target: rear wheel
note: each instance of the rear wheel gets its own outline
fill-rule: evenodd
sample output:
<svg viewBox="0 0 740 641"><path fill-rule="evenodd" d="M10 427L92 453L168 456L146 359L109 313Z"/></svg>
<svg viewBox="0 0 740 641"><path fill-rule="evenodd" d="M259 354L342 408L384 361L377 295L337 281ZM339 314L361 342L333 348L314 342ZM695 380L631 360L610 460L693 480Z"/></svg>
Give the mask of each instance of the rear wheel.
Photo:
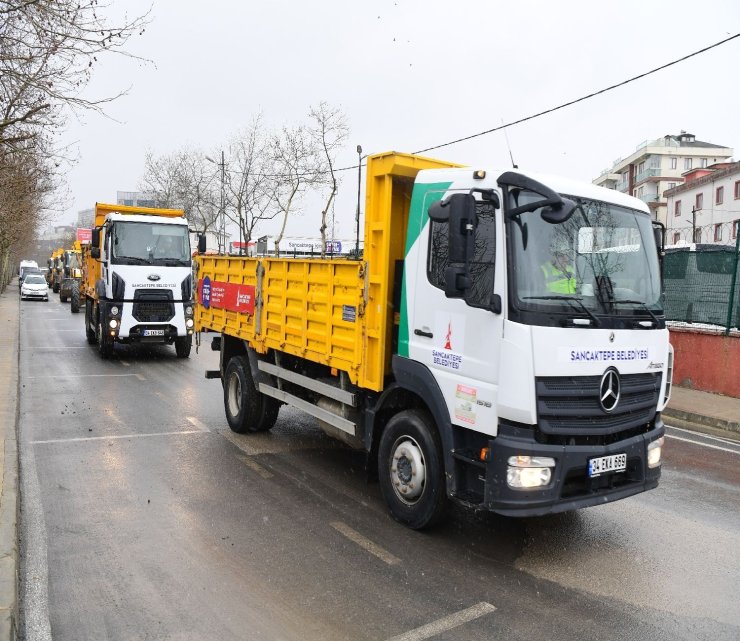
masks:
<svg viewBox="0 0 740 641"><path fill-rule="evenodd" d="M190 354L192 345L192 335L188 335L188 336L176 338L174 342L176 353L178 358L188 358Z"/></svg>
<svg viewBox="0 0 740 641"><path fill-rule="evenodd" d="M71 313L78 313L80 308L80 284L78 281L74 281L71 288L70 307Z"/></svg>
<svg viewBox="0 0 740 641"><path fill-rule="evenodd" d="M252 376L248 358L240 355L232 357L227 364L224 380L224 401L226 417L230 427L233 431L238 433L267 431L273 427L276 421L280 406L278 401L259 392L256 388Z"/></svg>
<svg viewBox="0 0 740 641"><path fill-rule="evenodd" d="M67 295L62 291L64 290L60 289L59 294L60 301L63 302L61 303L67 302Z"/></svg>
<svg viewBox="0 0 740 641"><path fill-rule="evenodd" d="M98 320L96 332L98 351L101 357L105 359L109 358L113 352L113 341L105 334L107 334L100 321Z"/></svg>
<svg viewBox="0 0 740 641"><path fill-rule="evenodd" d="M52 286L52 290L54 293L58 293L60 289L60 286L58 282L54 281Z"/></svg>
<svg viewBox="0 0 740 641"><path fill-rule="evenodd" d="M392 515L396 520L413 529L420 529L434 525L444 517L447 501L441 443L437 432L430 418L424 413L416 409L403 411L391 418L382 434L378 456L378 469L380 486L383 497Z"/></svg>

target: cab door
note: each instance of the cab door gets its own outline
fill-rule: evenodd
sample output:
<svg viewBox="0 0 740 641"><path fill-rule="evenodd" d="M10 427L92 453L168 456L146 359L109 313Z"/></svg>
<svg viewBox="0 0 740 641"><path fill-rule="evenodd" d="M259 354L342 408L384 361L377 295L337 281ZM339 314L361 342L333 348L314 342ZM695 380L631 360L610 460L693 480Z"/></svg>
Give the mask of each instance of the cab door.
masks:
<svg viewBox="0 0 740 641"><path fill-rule="evenodd" d="M424 203L418 258L415 267L413 295L408 302L409 357L426 365L434 375L444 396L452 423L494 436L497 430L497 400L499 384L499 359L503 330L503 316L499 302L504 300L504 247L501 209L492 201L476 200L477 225L473 253L468 265L472 284L464 298L448 298L445 293L445 280L449 263L449 224L432 221L428 215L428 206L440 197L429 193L430 203ZM498 313L492 311L495 293L499 296Z"/></svg>

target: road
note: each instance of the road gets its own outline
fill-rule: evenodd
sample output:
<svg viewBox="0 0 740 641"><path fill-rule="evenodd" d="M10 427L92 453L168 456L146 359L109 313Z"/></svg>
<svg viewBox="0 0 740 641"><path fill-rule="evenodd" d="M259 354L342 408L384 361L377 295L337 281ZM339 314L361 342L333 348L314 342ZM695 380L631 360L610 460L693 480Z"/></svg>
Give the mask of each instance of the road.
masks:
<svg viewBox="0 0 740 641"><path fill-rule="evenodd" d="M173 347L117 348L114 358L104 362L85 341L82 315L74 315L54 295L49 302L22 302L20 426L22 513L21 614L24 638L30 641L163 640L433 640L729 639L740 639L740 446L728 441L671 429L666 450L662 482L657 490L609 505L553 517L519 520L455 509L445 524L426 534L407 530L387 516L377 485L366 481L363 457L323 435L312 419L284 407L272 433L237 436L225 425L219 381L204 380L204 369L217 367L217 355L205 344L187 360L176 359Z"/></svg>

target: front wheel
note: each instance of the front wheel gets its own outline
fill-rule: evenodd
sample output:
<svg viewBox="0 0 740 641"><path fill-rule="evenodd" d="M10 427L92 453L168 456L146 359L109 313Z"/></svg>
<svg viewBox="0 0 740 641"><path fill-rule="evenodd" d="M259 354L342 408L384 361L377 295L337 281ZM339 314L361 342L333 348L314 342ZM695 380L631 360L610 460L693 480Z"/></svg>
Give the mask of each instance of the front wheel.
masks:
<svg viewBox="0 0 740 641"><path fill-rule="evenodd" d="M80 285L78 281L74 281L71 288L70 307L71 313L78 313L80 308Z"/></svg>
<svg viewBox="0 0 740 641"><path fill-rule="evenodd" d="M113 352L113 341L105 334L107 333L99 321L97 324L96 335L98 351L103 360L109 358Z"/></svg>
<svg viewBox="0 0 740 641"><path fill-rule="evenodd" d="M440 521L444 516L447 505L446 489L441 445L438 433L428 415L417 409L403 411L391 418L384 430L379 445L378 461L380 489L393 518L412 529L420 529L431 526Z"/></svg>
<svg viewBox="0 0 740 641"><path fill-rule="evenodd" d="M259 392L256 388L252 375L248 357L239 355L232 357L228 362L224 378L224 404L227 421L232 431L239 433L267 431L272 428L276 421L280 406L278 401Z"/></svg>
<svg viewBox="0 0 740 641"><path fill-rule="evenodd" d="M61 302L63 303L67 302L67 295L63 293L62 294L62 290L60 290L59 297Z"/></svg>
<svg viewBox="0 0 740 641"><path fill-rule="evenodd" d="M92 316L92 302L89 300L86 301L85 316L85 325L86 337L88 344L92 345L96 344L97 339L95 331L91 330Z"/></svg>
<svg viewBox="0 0 740 641"><path fill-rule="evenodd" d="M177 337L174 342L177 358L188 358L190 354L192 345L192 334L184 337Z"/></svg>

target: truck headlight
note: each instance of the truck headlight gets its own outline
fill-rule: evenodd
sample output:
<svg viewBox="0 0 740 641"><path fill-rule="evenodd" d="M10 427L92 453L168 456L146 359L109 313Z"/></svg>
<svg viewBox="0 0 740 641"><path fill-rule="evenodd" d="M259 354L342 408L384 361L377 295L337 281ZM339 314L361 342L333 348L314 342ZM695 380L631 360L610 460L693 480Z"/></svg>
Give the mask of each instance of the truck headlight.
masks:
<svg viewBox="0 0 740 641"><path fill-rule="evenodd" d="M185 323L187 328L192 328L194 324L194 322L192 318L188 318L187 320L186 318L186 323Z"/></svg>
<svg viewBox="0 0 740 641"><path fill-rule="evenodd" d="M109 311L110 315L116 316L118 315L120 310L119 309L118 307L114 305L114 306L111 307Z"/></svg>
<svg viewBox="0 0 740 641"><path fill-rule="evenodd" d="M507 476L507 483L509 487L516 489L527 489L541 487L548 485L552 478L552 471L555 466L555 459L548 457L536 457L525 455L509 457L508 461Z"/></svg>
<svg viewBox="0 0 740 641"><path fill-rule="evenodd" d="M664 437L662 437L648 444L647 450L648 466L650 468L655 468L661 465L662 449L664 442Z"/></svg>
<svg viewBox="0 0 740 641"><path fill-rule="evenodd" d="M109 320L109 324L110 328L115 330L118 326L118 320L114 319Z"/></svg>

